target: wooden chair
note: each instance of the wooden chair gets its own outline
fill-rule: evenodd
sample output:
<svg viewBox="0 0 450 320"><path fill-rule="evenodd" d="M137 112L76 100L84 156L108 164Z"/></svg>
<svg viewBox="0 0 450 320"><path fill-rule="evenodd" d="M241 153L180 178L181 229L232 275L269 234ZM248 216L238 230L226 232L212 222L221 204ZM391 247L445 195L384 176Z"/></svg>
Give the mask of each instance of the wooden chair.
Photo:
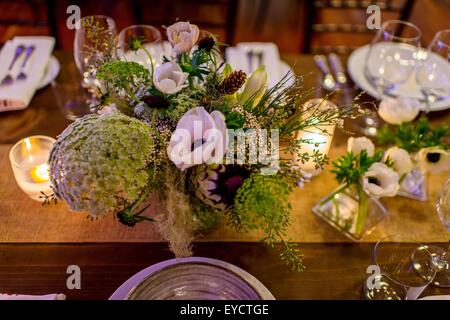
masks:
<svg viewBox="0 0 450 320"><path fill-rule="evenodd" d="M214 33L219 33L223 35L220 40L229 44L233 44L237 16L238 0L166 0L157 2L145 0L133 0L134 19L136 24L150 24L155 26L168 25L172 24L177 20L188 20L198 25L201 29L205 29ZM217 20L217 15L221 16Z"/></svg>
<svg viewBox="0 0 450 320"><path fill-rule="evenodd" d="M366 28L365 20L368 16L366 14L366 10L368 6L374 4L380 7L382 16L387 13L396 16L393 18L408 21L414 4L414 0L399 0L397 1L391 0L313 0L309 0L305 2L306 16L303 26L305 31L304 42L301 51L305 53L325 53L334 52L342 54L347 54L359 46L355 46L354 35L366 35L368 43L373 36L374 30L370 30ZM360 24L325 22L320 22L321 14L321 13L328 9L328 13L333 12L338 13L342 16L349 15L350 10L358 12L358 16L364 17L364 22ZM346 39L346 43L336 45L322 44L317 40L327 34L332 34L336 37L340 34L345 34L341 39Z"/></svg>

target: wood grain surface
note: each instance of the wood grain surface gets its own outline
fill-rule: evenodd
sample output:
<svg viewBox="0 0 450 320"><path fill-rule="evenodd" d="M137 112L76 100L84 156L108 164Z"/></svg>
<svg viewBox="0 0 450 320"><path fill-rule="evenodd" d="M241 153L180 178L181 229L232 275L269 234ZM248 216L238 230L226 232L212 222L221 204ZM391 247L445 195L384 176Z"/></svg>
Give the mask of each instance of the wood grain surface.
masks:
<svg viewBox="0 0 450 320"><path fill-rule="evenodd" d="M29 108L19 112L0 113L0 244L0 292L31 294L43 294L53 292L63 292L71 299L107 299L117 287L136 272L150 265L173 257L165 243L141 243L156 241L155 234L149 225L141 225L134 229L123 227L111 218L90 222L81 214L70 213L64 204L43 210L40 204L26 198L14 182L6 154L11 144L24 137L35 134L45 134L55 137L69 124L56 104L50 87L37 92ZM434 195L446 176L442 175L429 179L430 201L422 203L397 197L386 202L391 214L366 241L372 243L342 243L349 241L310 213L310 207L337 185L327 173L316 178L303 190L298 190L292 195L293 207L293 228L290 232L301 245L307 267L305 273L296 273L283 266L276 251L257 243L245 243L245 241L256 241L260 235L239 235L220 228L202 240L209 241L195 244L194 255L220 259L234 264L250 272L271 290L277 299L360 299L366 269L371 260L374 242L387 233L404 233L423 242L445 242L448 238L434 211ZM295 55L283 57L300 74L312 73L307 79L307 86L314 86L316 77L312 57ZM68 290L66 286L66 268L73 264L80 265L82 272L82 290ZM72 54L63 52L56 52L63 69L57 81L68 80L75 72ZM346 135L339 132L335 138L331 158L335 158L344 151ZM431 114L433 123L450 123L450 113L446 111ZM450 291L429 287L423 295L450 294Z"/></svg>

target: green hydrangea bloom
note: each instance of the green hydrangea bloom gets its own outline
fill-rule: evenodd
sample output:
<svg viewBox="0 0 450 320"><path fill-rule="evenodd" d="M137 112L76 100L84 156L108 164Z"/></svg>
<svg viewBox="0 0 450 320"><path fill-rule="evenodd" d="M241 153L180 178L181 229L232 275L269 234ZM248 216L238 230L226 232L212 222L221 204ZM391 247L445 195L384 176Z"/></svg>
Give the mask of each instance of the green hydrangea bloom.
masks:
<svg viewBox="0 0 450 320"><path fill-rule="evenodd" d="M109 213L116 212L128 207L138 200L149 183L149 160L153 151L153 145L151 137L151 127L138 120L114 111L114 113L102 115L87 115L68 126L58 138L50 155L50 173L52 185L56 194L67 202L71 209L78 211L86 211L95 218Z"/></svg>
<svg viewBox="0 0 450 320"><path fill-rule="evenodd" d="M264 175L253 173L243 184L238 190L234 202L234 212L230 213L231 223L245 230L261 229L269 236L276 234L283 234L289 223L289 214L290 210L289 197L292 188L290 184L282 177L278 175Z"/></svg>

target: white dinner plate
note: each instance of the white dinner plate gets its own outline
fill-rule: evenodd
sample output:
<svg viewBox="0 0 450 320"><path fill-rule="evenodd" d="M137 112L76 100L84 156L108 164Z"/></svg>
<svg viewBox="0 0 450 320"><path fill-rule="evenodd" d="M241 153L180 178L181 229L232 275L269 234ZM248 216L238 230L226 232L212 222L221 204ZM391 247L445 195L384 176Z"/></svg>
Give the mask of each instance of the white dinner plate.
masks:
<svg viewBox="0 0 450 320"><path fill-rule="evenodd" d="M264 300L274 300L273 294L258 280L247 272L229 263L214 259L198 257L190 257L167 260L151 266L137 273L120 286L111 296L108 300L167 300L188 298L193 299L243 299Z"/></svg>
<svg viewBox="0 0 450 320"><path fill-rule="evenodd" d="M369 50L369 45L365 45L353 51L348 60L348 71L353 81L363 90L375 98L380 99L380 97L375 87L369 82L364 73L365 62L367 58L367 54ZM408 80L390 93L395 96L400 96L409 97L421 100L422 110L426 109L423 101L424 97L421 92L419 87L416 82L416 76L414 71ZM441 100L431 105L430 111L439 111L447 109L450 107L450 100Z"/></svg>
<svg viewBox="0 0 450 320"><path fill-rule="evenodd" d="M50 58L44 74L38 86L37 85L37 90L41 89L45 87L51 83L58 75L60 71L60 66L59 62L56 57L52 55Z"/></svg>
<svg viewBox="0 0 450 320"><path fill-rule="evenodd" d="M417 299L420 300L450 300L450 295L436 295L434 296L428 296L421 298Z"/></svg>

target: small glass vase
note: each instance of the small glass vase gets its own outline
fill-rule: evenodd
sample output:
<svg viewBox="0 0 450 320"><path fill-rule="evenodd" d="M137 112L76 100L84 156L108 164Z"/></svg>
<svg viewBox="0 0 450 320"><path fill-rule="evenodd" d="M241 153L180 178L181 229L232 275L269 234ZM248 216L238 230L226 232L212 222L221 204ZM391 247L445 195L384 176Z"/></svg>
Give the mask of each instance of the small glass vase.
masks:
<svg viewBox="0 0 450 320"><path fill-rule="evenodd" d="M427 201L428 197L427 196L427 184L426 175L419 167L415 167L415 168L403 178L400 184L400 189L398 195L416 200L423 201Z"/></svg>
<svg viewBox="0 0 450 320"><path fill-rule="evenodd" d="M333 192L324 198L312 209L313 213L324 220L330 225L344 235L354 241L358 241L371 232L379 222L387 216L388 211L378 199L371 198L358 186L353 186L349 187L342 185Z"/></svg>

